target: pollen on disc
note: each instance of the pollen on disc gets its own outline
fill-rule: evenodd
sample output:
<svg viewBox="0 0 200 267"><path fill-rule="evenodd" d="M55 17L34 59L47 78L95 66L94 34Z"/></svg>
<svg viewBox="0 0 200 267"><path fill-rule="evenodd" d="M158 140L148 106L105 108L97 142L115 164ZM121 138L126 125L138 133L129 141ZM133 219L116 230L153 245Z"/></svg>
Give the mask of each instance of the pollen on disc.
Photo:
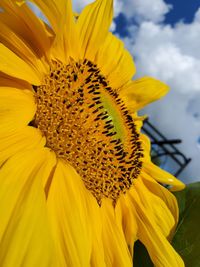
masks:
<svg viewBox="0 0 200 267"><path fill-rule="evenodd" d="M46 146L54 151L57 157L71 164L83 180L85 186L93 194L100 206L103 198L109 198L116 202L119 196L127 191L131 186L134 180L140 173L142 162L142 150L137 131L132 117L117 93L113 88L109 87L109 83L95 64L86 59L78 62L71 60L69 64L65 65L58 61L51 61L49 74L45 78L42 86L34 87L37 109L33 124L38 127L46 138Z"/></svg>

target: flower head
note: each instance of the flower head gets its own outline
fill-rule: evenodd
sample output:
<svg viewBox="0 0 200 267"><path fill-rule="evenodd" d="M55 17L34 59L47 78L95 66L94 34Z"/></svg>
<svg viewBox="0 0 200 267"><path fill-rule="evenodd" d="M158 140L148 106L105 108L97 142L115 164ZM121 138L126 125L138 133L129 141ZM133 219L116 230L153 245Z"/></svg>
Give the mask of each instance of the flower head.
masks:
<svg viewBox="0 0 200 267"><path fill-rule="evenodd" d="M0 215L0 261L3 266L39 266L44 267L69 266L79 267L96 266L132 266L133 248L135 240L140 239L146 247L155 266L176 267L185 266L169 242L178 220L178 208L174 196L160 184L170 184L174 190L184 188L183 184L171 175L163 171L152 163L150 157L150 143L148 138L140 132L143 119L137 115L137 111L145 105L163 96L168 90L167 85L148 77L132 81L136 69L131 56L124 48L122 42L108 31L112 18L112 0L98 0L86 7L79 16L74 16L70 0L32 0L42 11L49 23L43 21L34 14L25 1L1 0L0 27L0 184L0 198L1 202Z"/></svg>

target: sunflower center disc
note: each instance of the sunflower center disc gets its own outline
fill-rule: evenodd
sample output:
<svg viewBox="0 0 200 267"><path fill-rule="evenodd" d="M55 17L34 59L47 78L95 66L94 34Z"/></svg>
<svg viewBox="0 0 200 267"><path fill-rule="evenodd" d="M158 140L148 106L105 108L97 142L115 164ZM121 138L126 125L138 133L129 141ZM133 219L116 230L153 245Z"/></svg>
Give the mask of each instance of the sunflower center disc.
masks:
<svg viewBox="0 0 200 267"><path fill-rule="evenodd" d="M93 195L100 206L103 197L111 198L115 203L120 195L124 193L131 187L134 178L138 178L142 164L142 150L137 131L132 118L115 90L109 87L108 82L100 72L96 65L87 60L75 62L72 59L69 65L65 65L57 61L52 61L49 74L44 79L43 85L34 88L37 107L34 123L46 137L46 146L50 148L56 153L57 157L71 164L81 176L86 187Z"/></svg>

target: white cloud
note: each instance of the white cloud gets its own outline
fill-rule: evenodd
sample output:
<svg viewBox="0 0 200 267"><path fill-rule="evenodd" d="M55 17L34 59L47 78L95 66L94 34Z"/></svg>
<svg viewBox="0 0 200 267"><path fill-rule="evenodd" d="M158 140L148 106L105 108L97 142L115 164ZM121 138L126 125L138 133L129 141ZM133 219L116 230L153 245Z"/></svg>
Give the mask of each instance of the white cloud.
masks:
<svg viewBox="0 0 200 267"><path fill-rule="evenodd" d="M180 149L187 157L191 157L192 161L189 165L181 175L180 177L187 183L189 183L193 181L200 180L200 169L199 165L200 159L200 148L198 144L198 139L200 135L200 121L197 113L200 106L192 107L190 104L188 107L188 98L176 91L172 89L168 95L163 99L153 104L148 106L142 113L148 114L151 122L169 139L181 139L183 144L177 145Z"/></svg>
<svg viewBox="0 0 200 267"><path fill-rule="evenodd" d="M133 18L138 21L149 20L154 22L158 22L163 21L165 14L168 13L171 8L171 5L166 4L164 1L160 0L150 0L152 1L146 0L124 0L123 3L121 12L122 11L128 18ZM123 1L118 0L118 2L122 2Z"/></svg>
<svg viewBox="0 0 200 267"><path fill-rule="evenodd" d="M196 22L200 22L200 8L199 8L196 13L194 19Z"/></svg>
<svg viewBox="0 0 200 267"><path fill-rule="evenodd" d="M175 26L175 29L168 25L167 26L163 25L155 24L151 22L143 22L140 27L134 44L129 48L136 57L137 59L138 74L143 75L148 74L159 78L178 90L184 93L191 93L191 91L196 92L200 91L200 54L199 50L194 51L194 45L192 46L193 42L195 42L195 35L197 40L199 40L198 29L200 33L200 23L197 28L195 22L193 26L198 30L190 37L190 35L184 36L186 31L193 30L192 26L185 25L185 30L183 24Z"/></svg>
<svg viewBox="0 0 200 267"><path fill-rule="evenodd" d="M198 94L196 98L192 98L188 103L187 110L189 114L190 114L197 120L196 123L200 123L200 94Z"/></svg>
<svg viewBox="0 0 200 267"><path fill-rule="evenodd" d="M141 21L136 31L131 25L129 29L130 37L125 38L126 45L132 53L135 59L137 68L137 76L149 75L166 82L171 87L171 91L166 98L146 108L145 112L150 115L151 121L169 138L181 138L183 141L179 148L189 157L193 158L192 163L186 168L181 177L184 181L188 182L200 180L200 169L199 165L200 159L200 146L198 142L200 135L200 49L199 51L200 43L200 8L194 18L193 22L189 24L181 22L175 25L174 27L153 21Z"/></svg>

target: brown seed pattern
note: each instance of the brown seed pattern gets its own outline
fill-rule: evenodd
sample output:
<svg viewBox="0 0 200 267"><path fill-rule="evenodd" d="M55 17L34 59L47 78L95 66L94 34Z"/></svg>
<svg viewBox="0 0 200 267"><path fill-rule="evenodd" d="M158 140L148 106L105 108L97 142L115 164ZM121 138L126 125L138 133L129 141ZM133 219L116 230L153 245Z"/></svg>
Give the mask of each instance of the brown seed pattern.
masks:
<svg viewBox="0 0 200 267"><path fill-rule="evenodd" d="M34 87L37 109L33 124L40 129L46 138L46 146L52 149L58 157L71 164L81 176L86 187L93 195L100 206L103 198L111 198L115 204L120 195L128 190L140 173L142 162L142 149L133 119L129 112L115 90L109 87L109 83L95 64L87 60L76 62L71 60L70 64L66 65L57 61L51 61L50 73L46 76L42 86ZM124 133L117 133L118 126L113 116L116 116ZM105 96L109 101L109 105L113 111L105 103Z"/></svg>

